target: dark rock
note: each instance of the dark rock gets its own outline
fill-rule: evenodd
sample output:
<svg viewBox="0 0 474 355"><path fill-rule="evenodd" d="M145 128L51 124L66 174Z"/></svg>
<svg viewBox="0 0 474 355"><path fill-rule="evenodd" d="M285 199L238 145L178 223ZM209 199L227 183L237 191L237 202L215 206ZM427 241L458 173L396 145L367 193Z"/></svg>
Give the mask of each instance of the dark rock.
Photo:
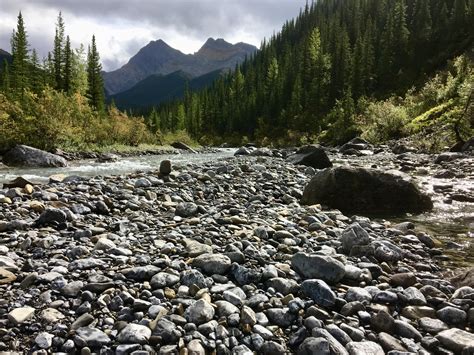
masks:
<svg viewBox="0 0 474 355"><path fill-rule="evenodd" d="M33 185L33 183L22 177L18 177L13 180L7 183L3 183L3 187L6 188L23 188L27 185Z"/></svg>
<svg viewBox="0 0 474 355"><path fill-rule="evenodd" d="M172 169L171 161L167 159L162 161L161 161L159 169L160 174L164 175L168 175L171 173Z"/></svg>
<svg viewBox="0 0 474 355"><path fill-rule="evenodd" d="M329 355L331 354L328 341L323 338L317 338L312 337L305 339L298 349L297 355L311 355L316 354L325 355Z"/></svg>
<svg viewBox="0 0 474 355"><path fill-rule="evenodd" d="M437 339L440 340L443 345L447 348L454 351L459 354L465 349L472 346L474 343L474 334L460 329L453 328L448 330L443 331L436 336Z"/></svg>
<svg viewBox="0 0 474 355"><path fill-rule="evenodd" d="M22 145L17 145L9 151L3 156L3 161L6 165L11 166L41 167L63 167L67 166L67 161L63 157L34 148L28 146Z"/></svg>
<svg viewBox="0 0 474 355"><path fill-rule="evenodd" d="M292 268L305 278L312 279L320 279L330 283L336 283L344 277L345 273L345 268L343 263L331 257L317 254L297 253L292 257L291 262Z"/></svg>
<svg viewBox="0 0 474 355"><path fill-rule="evenodd" d="M333 166L329 159L325 151L322 147L315 145L305 146L298 149L296 153L290 156L285 160L296 165L303 165L312 167L316 169L323 169L328 168Z"/></svg>
<svg viewBox="0 0 474 355"><path fill-rule="evenodd" d="M197 153L194 149L182 142L176 141L178 142L175 142L171 143L171 146L176 149L183 150L193 153Z"/></svg>
<svg viewBox="0 0 474 355"><path fill-rule="evenodd" d="M36 222L36 224L41 226L44 225L56 225L67 222L67 216L65 212L59 209L53 208L48 208L42 213Z"/></svg>
<svg viewBox="0 0 474 355"><path fill-rule="evenodd" d="M314 302L323 307L330 308L334 307L336 299L336 295L331 289L324 281L320 280L306 280L301 284L301 288L304 294L312 299Z"/></svg>
<svg viewBox="0 0 474 355"><path fill-rule="evenodd" d="M316 174L305 188L301 202L308 205L320 203L348 213L364 213L378 215L397 214L410 212L417 213L432 209L433 204L430 198L424 194L411 182L400 176L390 174L375 170L371 170L360 168L338 167L324 170Z"/></svg>

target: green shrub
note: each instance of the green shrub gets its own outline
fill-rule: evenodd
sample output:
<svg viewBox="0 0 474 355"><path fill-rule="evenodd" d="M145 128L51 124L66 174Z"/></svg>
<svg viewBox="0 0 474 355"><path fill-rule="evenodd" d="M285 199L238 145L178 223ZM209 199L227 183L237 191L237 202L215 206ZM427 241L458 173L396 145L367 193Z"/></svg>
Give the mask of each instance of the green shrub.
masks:
<svg viewBox="0 0 474 355"><path fill-rule="evenodd" d="M391 100L385 100L387 101L374 102L369 104L365 112L362 120L364 121L362 126L363 132L361 137L373 143L381 143L393 139L398 139L404 137L407 133L406 125L408 121L407 113L405 108L397 105Z"/></svg>

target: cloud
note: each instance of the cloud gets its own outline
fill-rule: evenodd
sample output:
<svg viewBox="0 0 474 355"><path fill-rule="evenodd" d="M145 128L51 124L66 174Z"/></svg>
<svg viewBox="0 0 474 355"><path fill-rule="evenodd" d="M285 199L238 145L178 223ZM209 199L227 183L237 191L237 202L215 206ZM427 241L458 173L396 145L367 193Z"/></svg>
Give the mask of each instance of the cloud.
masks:
<svg viewBox="0 0 474 355"><path fill-rule="evenodd" d="M62 11L66 26L66 33L70 35L73 45L77 47L80 43L89 44L92 34L96 35L98 47L105 70L112 70L126 63L128 59L151 40L162 39L172 46L186 53L192 53L198 50L208 37L223 38L230 42L246 42L259 46L264 37L268 37L279 30L286 20L296 16L306 0L165 0L109 0L105 1L87 0L1 0L0 11L0 48L9 49L9 40L11 32L15 25L18 11L22 11L32 47L37 48L41 56L45 56L52 47L55 24L58 12Z"/></svg>

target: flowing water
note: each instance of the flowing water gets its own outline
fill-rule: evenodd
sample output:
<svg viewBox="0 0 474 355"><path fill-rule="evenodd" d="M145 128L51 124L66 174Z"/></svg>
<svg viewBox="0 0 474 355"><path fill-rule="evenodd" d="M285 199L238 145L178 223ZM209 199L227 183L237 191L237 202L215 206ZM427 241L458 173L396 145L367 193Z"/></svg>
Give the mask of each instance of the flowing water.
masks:
<svg viewBox="0 0 474 355"><path fill-rule="evenodd" d="M48 183L50 175L62 174L69 176L102 176L121 175L138 171L152 171L158 169L161 161L168 159L172 161L174 165L178 165L188 163L201 163L233 156L235 149L219 149L218 153L208 153L194 154L190 153L178 154L148 155L127 157L119 158L117 161L104 163L89 159L70 162L68 167L56 168L10 168L4 171L0 170L0 183L11 181L16 177L22 176L26 179L35 183Z"/></svg>
<svg viewBox="0 0 474 355"><path fill-rule="evenodd" d="M474 203L451 201L446 201L441 194L435 194L435 186L447 182L432 177L430 173L424 176L415 176L419 184L432 195L434 202L434 210L428 213L400 218L394 218L391 222L411 221L415 223L417 230L425 231L444 243L446 253L449 257L449 263L458 266L474 265ZM137 156L120 158L119 161L103 163L92 160L71 161L70 166L62 168L14 168L6 170L0 170L0 183L11 181L17 176L21 176L35 183L47 183L50 175L62 174L66 175L93 176L123 175L137 171L149 171L158 170L161 160L170 159L175 166L190 163L200 163L219 160L233 156L235 149L221 149L217 152L197 154L186 153L182 154ZM335 165L346 164L352 165L356 163L361 166L370 167L375 162L370 158L353 158L343 158ZM462 190L470 191L474 188L472 180L467 179L449 180L449 183ZM380 166L383 166L384 155L378 158ZM386 157L387 161L393 162L393 157Z"/></svg>

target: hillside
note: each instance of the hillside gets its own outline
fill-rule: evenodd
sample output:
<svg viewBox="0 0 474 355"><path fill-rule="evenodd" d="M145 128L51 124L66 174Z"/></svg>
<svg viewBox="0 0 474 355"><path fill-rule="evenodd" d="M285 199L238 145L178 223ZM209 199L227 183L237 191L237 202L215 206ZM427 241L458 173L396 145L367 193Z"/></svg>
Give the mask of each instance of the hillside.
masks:
<svg viewBox="0 0 474 355"><path fill-rule="evenodd" d="M0 50L0 70L2 70L4 61L6 60L7 62L11 63L12 58L11 54L1 49Z"/></svg>
<svg viewBox="0 0 474 355"><path fill-rule="evenodd" d="M388 99L392 96L404 95L411 87L419 88L438 70L446 67L449 61L472 47L474 35L474 2L462 0L420 0L415 2L406 0L373 0L361 1L321 0L306 7L296 19L287 22L280 32L264 43L260 51L250 60L244 62L236 72L223 78L209 89L193 96L193 103L201 109L187 108L184 118L197 137L241 137L274 139L291 136L299 137L304 141L324 140L330 142L340 142L360 133L360 128L355 125L358 115L363 115L368 101ZM174 107L169 105L164 106L160 114L164 117L174 116L181 108L178 102Z"/></svg>
<svg viewBox="0 0 474 355"><path fill-rule="evenodd" d="M221 75L221 70L217 70L193 79L189 74L182 71L178 71L167 75L152 75L141 81L128 90L111 96L109 100L113 100L119 109L132 109L149 108L158 105L163 102L178 99L184 96L186 84L190 90L197 90L205 88Z"/></svg>
<svg viewBox="0 0 474 355"><path fill-rule="evenodd" d="M231 44L222 39L217 39L209 38L199 51L192 55L187 55L171 47L162 40L152 41L131 58L128 63L119 69L111 72L104 72L103 75L106 90L109 95L113 95L131 88L136 84L151 75L167 75L179 71L186 73L192 77L198 77L213 71L223 69L232 69L239 63L256 51L256 47L243 43Z"/></svg>

